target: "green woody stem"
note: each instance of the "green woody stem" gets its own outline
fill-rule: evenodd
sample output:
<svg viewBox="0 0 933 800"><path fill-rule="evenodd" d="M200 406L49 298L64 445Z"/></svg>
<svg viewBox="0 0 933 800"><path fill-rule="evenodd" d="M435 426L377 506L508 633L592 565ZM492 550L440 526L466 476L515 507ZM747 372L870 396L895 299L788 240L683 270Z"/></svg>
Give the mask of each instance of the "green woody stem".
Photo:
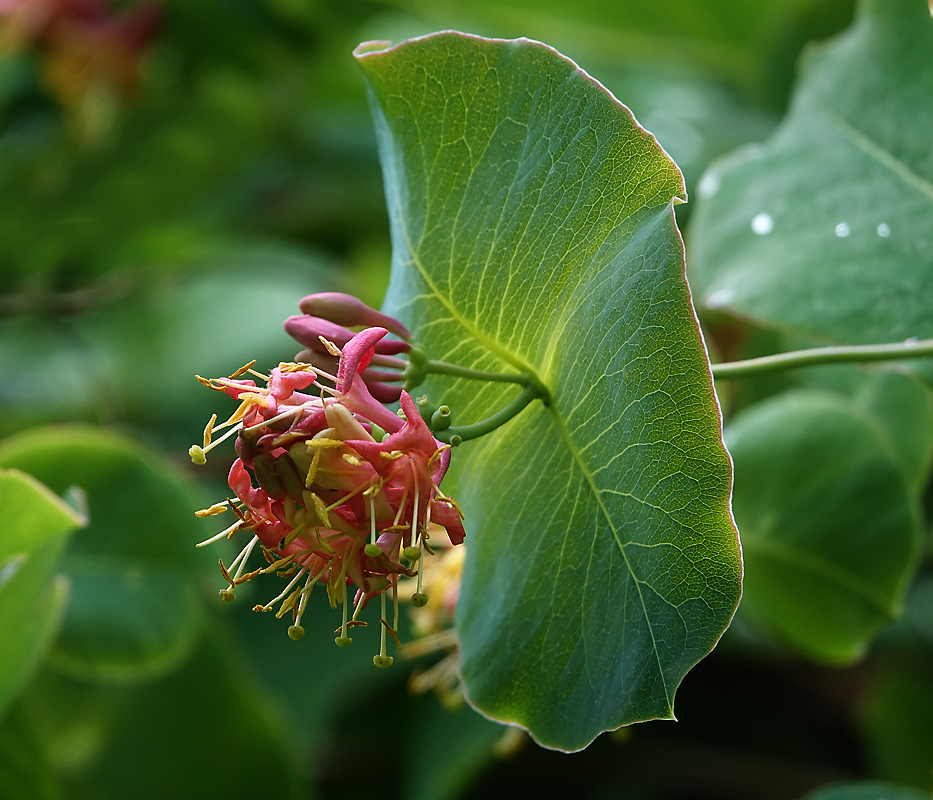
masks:
<svg viewBox="0 0 933 800"><path fill-rule="evenodd" d="M836 363L857 363L877 361L900 360L927 357L933 357L933 339L924 340L907 340L899 343L876 345L827 347L796 351L740 361L712 364L712 374L715 379L727 379L751 377L765 373L809 366Z"/></svg>
<svg viewBox="0 0 933 800"><path fill-rule="evenodd" d="M523 410L526 406L540 395L538 388L532 385L527 385L522 391L511 403L496 413L481 422L464 426L454 426L442 431L435 433L435 437L442 442L457 445L464 441L486 435L510 420Z"/></svg>

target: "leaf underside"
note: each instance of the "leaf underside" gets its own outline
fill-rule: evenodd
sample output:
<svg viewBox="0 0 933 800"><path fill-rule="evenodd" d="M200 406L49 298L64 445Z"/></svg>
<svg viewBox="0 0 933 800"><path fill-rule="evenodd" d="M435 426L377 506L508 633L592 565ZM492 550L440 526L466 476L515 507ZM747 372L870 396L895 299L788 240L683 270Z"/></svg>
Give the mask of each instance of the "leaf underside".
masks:
<svg viewBox="0 0 933 800"><path fill-rule="evenodd" d="M557 51L528 40L502 41L445 32L384 49L367 44L356 51L367 81L379 141L393 241L392 277L385 307L410 325L432 358L492 371L529 373L545 386L549 395L493 434L458 448L446 486L466 511L468 557L457 612L462 672L470 702L488 717L525 726L542 745L567 750L584 748L599 732L640 720L673 717L673 695L684 674L713 647L732 617L740 593L741 565L736 531L729 510L731 476L705 354L684 276L683 251L671 207L685 193L677 167L616 99ZM515 386L433 377L424 388L432 402L450 405L456 425L476 422L506 404L519 392Z"/></svg>

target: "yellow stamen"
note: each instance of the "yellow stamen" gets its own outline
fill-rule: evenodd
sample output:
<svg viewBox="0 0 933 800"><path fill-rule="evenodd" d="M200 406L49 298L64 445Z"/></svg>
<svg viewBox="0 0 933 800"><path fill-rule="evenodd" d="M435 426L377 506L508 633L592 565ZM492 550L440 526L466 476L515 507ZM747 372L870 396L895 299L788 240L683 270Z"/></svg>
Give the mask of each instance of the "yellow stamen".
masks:
<svg viewBox="0 0 933 800"><path fill-rule="evenodd" d="M256 362L255 358L247 364L240 368L228 377L232 380L238 378L250 370L250 369Z"/></svg>
<svg viewBox="0 0 933 800"><path fill-rule="evenodd" d="M322 448L334 448L343 446L344 442L340 440L322 437L320 438L313 438L306 441L306 446L311 449Z"/></svg>
<svg viewBox="0 0 933 800"><path fill-rule="evenodd" d="M217 420L217 415L213 413L204 430L203 437L203 447L207 447L210 446L213 427Z"/></svg>
<svg viewBox="0 0 933 800"><path fill-rule="evenodd" d="M310 488L316 478L320 465L322 450L317 448L314 452L305 482L305 488Z"/></svg>
<svg viewBox="0 0 933 800"><path fill-rule="evenodd" d="M335 357L339 357L342 355L342 351L332 342L327 339L323 336L319 335L319 339L329 354Z"/></svg>
<svg viewBox="0 0 933 800"><path fill-rule="evenodd" d="M195 516L200 518L212 516L223 513L228 509L229 505L227 501L215 504L207 508L196 511Z"/></svg>
<svg viewBox="0 0 933 800"><path fill-rule="evenodd" d="M444 444L434 452L428 461L427 466L429 467L433 464L435 460L439 459L442 453L446 450L452 449L450 444Z"/></svg>
<svg viewBox="0 0 933 800"><path fill-rule="evenodd" d="M329 507L325 505L323 501L317 494L312 492L311 495L313 501L314 509L319 519L326 528L331 528L328 511L340 504L339 502L333 506Z"/></svg>
<svg viewBox="0 0 933 800"><path fill-rule="evenodd" d="M215 379L210 379L204 378L199 375L195 375L195 376L199 383L207 387L216 391L222 391L225 389L219 385L215 385Z"/></svg>

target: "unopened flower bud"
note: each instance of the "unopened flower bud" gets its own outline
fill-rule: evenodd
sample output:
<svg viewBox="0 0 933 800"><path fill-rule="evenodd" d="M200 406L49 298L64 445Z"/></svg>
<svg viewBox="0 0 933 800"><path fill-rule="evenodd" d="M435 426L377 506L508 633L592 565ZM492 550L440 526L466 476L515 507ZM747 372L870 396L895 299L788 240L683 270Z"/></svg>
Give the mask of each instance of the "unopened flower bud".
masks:
<svg viewBox="0 0 933 800"><path fill-rule="evenodd" d="M308 295L299 302L299 307L305 314L326 319L337 324L348 327L364 326L369 327L383 327L406 341L410 339L410 332L400 321L372 309L356 297L343 293L327 292Z"/></svg>

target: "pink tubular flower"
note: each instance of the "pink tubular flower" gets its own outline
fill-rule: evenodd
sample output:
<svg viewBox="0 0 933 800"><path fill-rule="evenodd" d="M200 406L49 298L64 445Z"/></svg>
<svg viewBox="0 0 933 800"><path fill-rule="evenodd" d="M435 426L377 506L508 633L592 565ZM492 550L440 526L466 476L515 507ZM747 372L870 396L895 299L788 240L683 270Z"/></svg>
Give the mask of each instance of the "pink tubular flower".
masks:
<svg viewBox="0 0 933 800"><path fill-rule="evenodd" d="M403 382L406 362L396 356L410 352L410 332L401 322L369 307L356 298L342 293L329 292L308 295L298 303L303 314L290 317L284 322L284 328L289 335L306 348L297 355L296 360L309 363L321 370L332 373L338 368L337 358L332 351L332 347L344 348L354 336L351 327L365 326L398 336L400 340L382 338L374 343L374 351L367 368L360 372L373 398L382 403L398 402L402 388L390 384Z"/></svg>
<svg viewBox="0 0 933 800"><path fill-rule="evenodd" d="M386 653L386 632L396 640L398 578L421 576L420 563L428 544L432 523L444 527L451 544L461 544L465 535L458 506L438 489L450 462L450 448L433 437L408 393L400 390L402 418L385 407L371 392L365 376L388 331L374 326L344 339L336 376L308 363L281 363L268 377L252 370L252 363L228 378L199 381L241 402L235 413L219 428L230 427L226 435L212 442L216 415L205 429L204 445L191 447L192 460L202 464L209 449L235 433L237 457L230 470L228 482L236 498L197 512L206 517L231 508L239 519L230 527L201 544L249 530L252 538L229 567L220 566L228 585L220 594L231 601L236 586L258 575L274 572L289 580L281 595L254 610L268 611L281 601L276 617L293 614L289 635L296 640L302 636L301 618L314 585L324 584L332 606L343 605L343 619L336 642L343 646L350 644L349 627L366 624L357 618L370 599L380 597L381 649L374 662L385 667L393 661ZM246 564L257 544L269 564L246 573ZM386 593L391 591L396 619L390 626L386 616ZM419 589L412 598L416 606L427 601ZM351 616L348 588L356 585ZM240 377L249 372L267 385Z"/></svg>

